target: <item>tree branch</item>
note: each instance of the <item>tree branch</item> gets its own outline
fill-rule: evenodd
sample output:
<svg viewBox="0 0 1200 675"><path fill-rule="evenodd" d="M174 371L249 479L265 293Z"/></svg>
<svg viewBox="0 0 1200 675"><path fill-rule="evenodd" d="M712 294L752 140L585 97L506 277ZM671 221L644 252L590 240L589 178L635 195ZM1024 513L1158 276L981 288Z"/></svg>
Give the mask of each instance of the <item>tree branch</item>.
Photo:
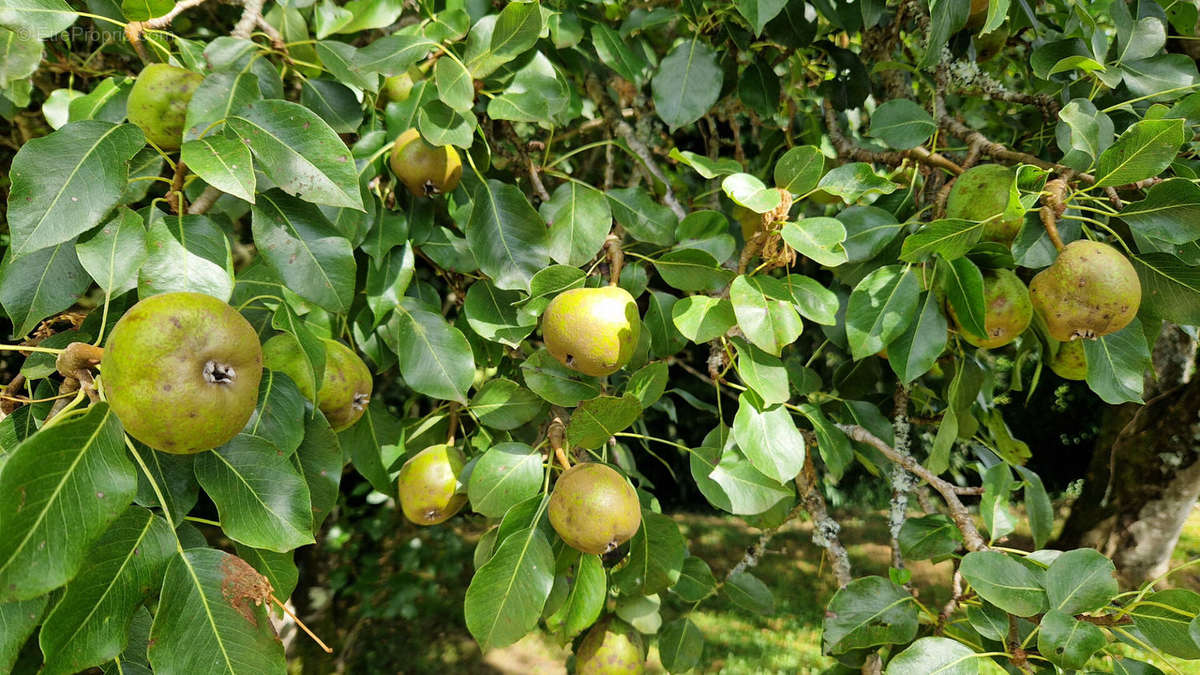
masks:
<svg viewBox="0 0 1200 675"><path fill-rule="evenodd" d="M815 469L813 465L811 452L807 452L804 467L794 480L799 492L801 503L812 519L814 526L812 541L825 550L830 559L833 576L840 589L848 584L853 580L848 553L840 541L840 525L829 515L826 502L820 490ZM805 434L809 447L815 447L815 435Z"/></svg>
<svg viewBox="0 0 1200 675"><path fill-rule="evenodd" d="M910 456L902 455L862 426L840 424L836 425L853 440L868 444L927 483L943 497L947 504L950 516L964 536L964 541L967 548L972 551L986 550L988 547L980 534L968 510L959 498L962 489L957 487L934 474ZM972 490L971 494L978 494Z"/></svg>
<svg viewBox="0 0 1200 675"><path fill-rule="evenodd" d="M230 34L233 38L249 39L261 16L262 9L266 0L243 0L243 11L242 15Z"/></svg>
<svg viewBox="0 0 1200 675"><path fill-rule="evenodd" d="M902 465L896 464L893 468L891 479L892 487L892 495L889 512L889 528L892 552L892 567L898 570L904 569L905 565L899 541L900 532L906 519L910 493L914 486L912 477ZM901 384L897 384L894 395L894 409L893 426L896 453L910 458L910 425L908 419L909 391Z"/></svg>
<svg viewBox="0 0 1200 675"><path fill-rule="evenodd" d="M895 166L902 164L907 159L942 169L956 175L962 174L963 170L958 164L939 154L933 153L921 146L903 151L874 151L857 146L842 133L837 119L836 112L829 100L825 99L822 104L828 134L835 149L840 157L856 161L885 164Z"/></svg>

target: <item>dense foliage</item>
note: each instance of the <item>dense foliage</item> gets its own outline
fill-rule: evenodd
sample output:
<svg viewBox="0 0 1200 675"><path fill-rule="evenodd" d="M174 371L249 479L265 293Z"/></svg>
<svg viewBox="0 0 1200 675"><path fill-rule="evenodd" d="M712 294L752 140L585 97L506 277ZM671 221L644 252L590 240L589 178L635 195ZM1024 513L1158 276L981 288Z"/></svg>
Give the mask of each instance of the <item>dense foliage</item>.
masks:
<svg viewBox="0 0 1200 675"><path fill-rule="evenodd" d="M350 470L419 524L466 518L485 525L461 611L483 650L509 645L536 628L576 645L577 667L611 652L639 664L649 643L671 673L703 667L705 636L687 614L718 594L750 612L772 612L772 593L753 571L775 527L806 513L840 589L826 607L823 648L846 669L901 674L1098 670L1154 674L1167 658L1200 659L1200 594L1153 583L1120 589L1113 562L1094 549L1049 550L1056 515L1019 429L1011 429L1001 409L1065 378L1083 381L1106 404L1141 403L1153 345L1165 325L1200 326L1200 164L1192 157L1200 109L1194 1L688 0L682 2L284 1L0 0L0 98L8 181L0 301L24 360L6 387L0 442L0 665L47 672L285 673L285 654L268 614L297 587L296 550L314 544ZM856 481L889 485L892 573L855 578L826 502L827 488ZM764 536L728 574L714 575L659 504L670 482L686 483L715 508L761 527ZM240 321L220 312L132 319L135 302L170 293L200 293L230 304L258 338L239 339ZM955 560L955 587L945 607L928 606L911 592L905 560ZM589 490L602 491L606 518L588 517ZM1032 535L1032 551L1007 546L1019 525ZM257 382L245 406L227 388ZM551 495L572 464L571 494ZM211 303L173 295L170 308Z"/></svg>

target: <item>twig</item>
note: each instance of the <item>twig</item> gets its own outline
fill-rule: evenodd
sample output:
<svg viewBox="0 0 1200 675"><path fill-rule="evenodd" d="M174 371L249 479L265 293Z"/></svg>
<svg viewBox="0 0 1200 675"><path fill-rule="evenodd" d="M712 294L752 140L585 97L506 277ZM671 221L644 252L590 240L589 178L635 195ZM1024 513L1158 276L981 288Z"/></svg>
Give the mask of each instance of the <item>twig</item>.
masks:
<svg viewBox="0 0 1200 675"><path fill-rule="evenodd" d="M187 209L186 201L183 191L183 182L186 175L187 168L183 160L178 160L176 164L170 188L167 194L167 201L172 213L177 214L185 213Z"/></svg>
<svg viewBox="0 0 1200 675"><path fill-rule="evenodd" d="M202 193L192 204L187 212L192 215L201 215L207 212L220 197L224 193L218 189L210 185Z"/></svg>
<svg viewBox="0 0 1200 675"><path fill-rule="evenodd" d="M1023 672L1032 672L1032 668L1028 665L1027 655L1024 649L1021 645L1018 622L1016 615L1008 614L1009 626L1009 631L1007 639L1007 646L1010 653L1010 660L1014 666Z"/></svg>
<svg viewBox="0 0 1200 675"><path fill-rule="evenodd" d="M812 459L812 451L815 447L815 435L805 434L809 447L803 468L795 479L801 502L812 519L814 526L812 542L824 549L829 557L834 578L840 589L853 580L849 555L840 541L840 526L829 514L825 499L820 489Z"/></svg>
<svg viewBox="0 0 1200 675"><path fill-rule="evenodd" d="M934 631L935 635L941 635L949 618L956 610L963 597L963 578L959 570L955 569L952 581L952 593L951 597L943 607L939 613L938 619Z"/></svg>
<svg viewBox="0 0 1200 675"><path fill-rule="evenodd" d="M166 14L143 21L130 21L124 29L127 40L134 46L135 51L144 63L150 60L141 41L141 35L147 30L160 30L168 27L175 18L182 12L200 5L208 0L179 0Z"/></svg>
<svg viewBox="0 0 1200 675"><path fill-rule="evenodd" d="M839 156L856 161L885 164L895 166L899 166L907 159L945 170L955 175L963 174L963 168L949 159L937 153L933 153L921 146L903 151L874 151L859 147L843 134L837 119L836 112L830 100L824 99L822 104L827 130L833 145Z"/></svg>
<svg viewBox="0 0 1200 675"><path fill-rule="evenodd" d="M971 551L987 550L987 546L979 532L968 510L959 498L961 488L957 487L934 474L910 456L901 455L893 448L862 426L841 424L836 425L853 440L868 444L927 483L943 497L947 504L950 516L964 536L965 546ZM969 494L978 494L973 491Z"/></svg>
<svg viewBox="0 0 1200 675"><path fill-rule="evenodd" d="M749 546L742 558L728 573L725 578L726 582L735 575L757 565L761 557L767 551L767 546L772 538L783 525L797 517L804 509L802 504L798 504L786 515L781 523L775 527L763 531L758 540Z"/></svg>
<svg viewBox="0 0 1200 675"><path fill-rule="evenodd" d="M561 416L556 415L551 422L547 431L547 435L554 455L564 470L569 470L571 465L565 453L564 446L565 426L562 420Z"/></svg>
<svg viewBox="0 0 1200 675"><path fill-rule="evenodd" d="M891 478L892 486L892 496L889 513L889 525L892 553L892 566L898 570L903 570L905 566L899 539L900 533L906 519L909 495L913 487L912 476L899 464L894 464ZM902 456L910 458L910 425L908 419L909 391L902 384L898 384L894 394L894 407L893 428L896 452Z"/></svg>
<svg viewBox="0 0 1200 675"><path fill-rule="evenodd" d="M459 426L460 410L460 404L453 401L449 405L449 418L446 445L454 445L456 434Z"/></svg>
<svg viewBox="0 0 1200 675"><path fill-rule="evenodd" d="M243 0L243 11L242 15L230 34L233 38L249 39L254 28L257 24L260 17L265 0Z"/></svg>
<svg viewBox="0 0 1200 675"><path fill-rule="evenodd" d="M332 654L333 650L328 646L296 616L294 612L284 603L272 593L268 597L273 601L287 614L296 622L296 624L328 654Z"/></svg>
<svg viewBox="0 0 1200 675"><path fill-rule="evenodd" d="M272 42L272 45L276 50L287 53L287 46L286 41L278 30L260 15L256 20L256 24L257 28L267 35Z"/></svg>

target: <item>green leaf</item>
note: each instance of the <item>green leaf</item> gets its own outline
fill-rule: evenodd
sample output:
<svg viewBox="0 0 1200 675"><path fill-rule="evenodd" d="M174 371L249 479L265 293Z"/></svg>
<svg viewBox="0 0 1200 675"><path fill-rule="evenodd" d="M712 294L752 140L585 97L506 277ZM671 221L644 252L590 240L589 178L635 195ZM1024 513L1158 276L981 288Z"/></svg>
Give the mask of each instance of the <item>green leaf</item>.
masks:
<svg viewBox="0 0 1200 675"><path fill-rule="evenodd" d="M843 245L847 235L845 227L841 222L833 218L823 217L814 217L786 223L781 230L781 235L791 248L821 265L835 267L848 261L848 257Z"/></svg>
<svg viewBox="0 0 1200 675"><path fill-rule="evenodd" d="M343 452L338 436L332 429L324 415L314 413L305 418L303 440L292 456L293 464L298 464L309 488L314 531L319 529L323 520L336 503L344 465ZM354 426L364 426L368 424L361 419Z"/></svg>
<svg viewBox="0 0 1200 675"><path fill-rule="evenodd" d="M118 202L126 184L129 161L145 142L141 130L130 124L116 125L96 119L69 123L56 131L25 143L13 158L9 178L11 182L6 218L12 241L8 255L13 259L68 241L98 225Z"/></svg>
<svg viewBox="0 0 1200 675"><path fill-rule="evenodd" d="M739 205L756 213L762 214L772 210L780 205L781 199L779 192L766 186L755 176L745 173L737 173L726 176L722 181L722 189L730 200Z"/></svg>
<svg viewBox="0 0 1200 675"><path fill-rule="evenodd" d="M520 292L499 290L487 279L474 283L468 288L464 305L465 316L472 330L481 337L487 340L504 344L516 348L536 325L536 318L520 312L514 305L521 297Z"/></svg>
<svg viewBox="0 0 1200 675"><path fill-rule="evenodd" d="M286 456L292 456L303 440L306 399L294 381L283 373L267 369L263 373L259 388L257 407L242 433L261 438L273 445Z"/></svg>
<svg viewBox="0 0 1200 675"><path fill-rule="evenodd" d="M174 455L156 451L134 440L134 445L148 468L148 472L140 470L137 477L137 492L134 502L147 508L158 507L170 512L173 527L178 527L197 502L199 495L199 487L194 475L194 455ZM150 481L151 477L158 486L166 502L164 508Z"/></svg>
<svg viewBox="0 0 1200 675"><path fill-rule="evenodd" d="M571 638L580 633L596 621L604 607L607 595L607 581L604 568L599 556L585 554L578 557L570 588L561 606L546 620L547 626L563 638Z"/></svg>
<svg viewBox="0 0 1200 675"><path fill-rule="evenodd" d="M790 274L778 281L778 288L787 295L803 317L822 325L831 326L837 324L837 314L840 308L840 300L834 292L823 286L813 278L797 274ZM774 280L763 279L760 283L774 286ZM778 294L772 296L778 298Z"/></svg>
<svg viewBox="0 0 1200 675"><path fill-rule="evenodd" d="M1133 230L1149 237L1179 245L1200 239L1200 187L1185 179L1173 178L1154 185L1148 191L1144 200L1126 205L1119 215Z"/></svg>
<svg viewBox="0 0 1200 675"><path fill-rule="evenodd" d="M86 559L92 544L126 508L137 490L133 466L125 455L121 424L106 404L96 404L82 417L62 422L29 437L10 453L0 472L0 522L4 522L4 536L0 538L0 603L28 600L61 586L74 577Z"/></svg>
<svg viewBox="0 0 1200 675"><path fill-rule="evenodd" d="M808 145L791 148L780 157L775 166L773 174L775 185L790 192L794 195L801 195L806 194L816 188L824 172L824 166L826 159L823 153L815 146Z"/></svg>
<svg viewBox="0 0 1200 675"><path fill-rule="evenodd" d="M435 398L466 403L468 391L474 379L475 362L470 345L460 331L448 324L441 315L420 308L419 304L411 298L406 298L396 309L384 328L383 340L397 355L405 383L413 390Z"/></svg>
<svg viewBox="0 0 1200 675"><path fill-rule="evenodd" d="M1077 620L1069 614L1052 608L1043 617L1039 625L1038 642L1038 651L1051 662L1062 668L1071 670L1084 668L1091 656L1105 646L1108 642L1103 632L1093 624Z"/></svg>
<svg viewBox="0 0 1200 675"><path fill-rule="evenodd" d="M1059 555L1046 571L1045 586L1050 608L1070 615L1095 611L1107 606L1119 592L1114 563L1094 549L1075 549Z"/></svg>
<svg viewBox="0 0 1200 675"><path fill-rule="evenodd" d="M974 335L986 335L985 321L986 311L982 272L970 259L964 257L951 260L940 259L936 268L941 274L946 295L962 329Z"/></svg>
<svg viewBox="0 0 1200 675"><path fill-rule="evenodd" d="M705 343L726 333L737 322L732 305L728 300L704 295L682 297L672 308L672 319L675 326L686 338L697 344Z"/></svg>
<svg viewBox="0 0 1200 675"><path fill-rule="evenodd" d="M654 261L655 268L666 283L674 288L684 291L717 291L727 286L734 275L731 271L722 268L711 254L706 251L688 248L671 251Z"/></svg>
<svg viewBox="0 0 1200 675"><path fill-rule="evenodd" d="M601 61L624 79L640 87L644 84L648 74L649 65L643 55L632 50L615 30L601 23L597 23L591 28L592 45Z"/></svg>
<svg viewBox="0 0 1200 675"><path fill-rule="evenodd" d="M897 265L879 267L858 283L850 295L846 313L846 332L852 354L856 360L875 354L904 332L916 314L920 290L919 282L908 267Z"/></svg>
<svg viewBox="0 0 1200 675"><path fill-rule="evenodd" d="M42 42L27 31L16 31L0 27L0 54L4 54L4 59L0 61L0 91L33 75L42 59L43 51Z"/></svg>
<svg viewBox="0 0 1200 675"><path fill-rule="evenodd" d="M908 675L914 673L933 675L980 675L980 663L975 653L963 643L948 638L938 637L924 637L913 643L893 658L888 665L885 675ZM948 0L942 0L943 5L963 4Z"/></svg>
<svg viewBox="0 0 1200 675"><path fill-rule="evenodd" d="M717 582L708 564L702 559L689 554L684 560L678 581L671 588L671 592L677 595L685 602L691 603L698 602L706 598L715 590Z"/></svg>
<svg viewBox="0 0 1200 675"><path fill-rule="evenodd" d="M906 150L919 146L931 138L936 129L936 125L933 119L925 109L913 101L901 98L886 101L876 109L870 120L869 134L878 138L890 147L900 150Z"/></svg>
<svg viewBox="0 0 1200 675"><path fill-rule="evenodd" d="M1056 129L1056 133L1058 145L1065 155L1063 162L1083 170L1089 168L1098 156L1112 144L1114 128L1111 118L1106 114L1099 111L1091 101L1083 98L1078 98L1071 101L1059 112L1060 122Z"/></svg>
<svg viewBox="0 0 1200 675"><path fill-rule="evenodd" d="M13 325L14 336L24 336L34 329L46 317L70 307L86 291L90 281L77 257L73 239L13 260L11 248L0 265L0 302Z"/></svg>
<svg viewBox="0 0 1200 675"><path fill-rule="evenodd" d="M550 228L549 255L556 262L574 267L583 265L594 258L604 244L612 224L612 213L608 200L603 193L587 185L569 180L556 188L550 200L540 206L540 214Z"/></svg>
<svg viewBox="0 0 1200 675"><path fill-rule="evenodd" d="M735 337L733 341L737 351L737 371L743 382L769 406L786 402L790 396L787 373L780 358L767 353L742 339Z"/></svg>
<svg viewBox="0 0 1200 675"><path fill-rule="evenodd" d="M1021 617L1030 617L1044 611L1047 606L1047 595L1038 576L1028 567L1002 553L991 551L977 551L966 554L960 566L960 571L965 580L969 582L981 598L1012 614Z"/></svg>
<svg viewBox="0 0 1200 675"><path fill-rule="evenodd" d="M284 100L273 99L254 102L238 110L228 118L227 124L251 150L261 170L284 192L309 202L364 210L354 163L349 150L330 126L314 113L303 106Z"/></svg>
<svg viewBox="0 0 1200 675"><path fill-rule="evenodd" d="M203 132L206 138L223 130L227 119L232 113L263 98L258 77L248 68L231 67L208 74L194 92L188 104L185 122L184 141L197 140Z"/></svg>
<svg viewBox="0 0 1200 675"><path fill-rule="evenodd" d="M850 207L838 213L837 219L842 222L847 231L847 238L843 245L850 263L862 262L872 259L893 241L904 225L897 222L894 215L878 207L867 206L865 207Z"/></svg>
<svg viewBox="0 0 1200 675"><path fill-rule="evenodd" d="M696 121L710 109L719 97L723 80L723 76L715 51L696 36L692 40L680 43L663 59L651 82L654 104L658 116L673 130Z"/></svg>
<svg viewBox="0 0 1200 675"><path fill-rule="evenodd" d="M466 592L464 609L467 627L484 651L516 642L535 627L553 584L554 574L554 556L551 547L538 527L534 526L514 533L504 538L488 562L477 570Z"/></svg>
<svg viewBox="0 0 1200 675"><path fill-rule="evenodd" d="M783 484L768 477L756 469L729 438L729 442L710 446L710 439L706 439L705 445L694 449L689 458L691 472L702 494L714 507L739 515L752 515L762 513L784 499L794 498L790 484Z"/></svg>
<svg viewBox="0 0 1200 675"><path fill-rule="evenodd" d="M1176 157L1178 151L1185 139L1184 121L1180 119L1162 119L1158 120L1143 120L1135 123L1122 133L1114 144L1102 153L1098 161L1095 187L1117 186L1157 176L1165 170Z"/></svg>
<svg viewBox="0 0 1200 675"><path fill-rule="evenodd" d="M1087 385L1102 399L1111 405L1126 402L1142 403L1143 376L1151 367L1150 353L1140 319L1135 318L1128 326L1115 333L1083 342L1088 366Z"/></svg>
<svg viewBox="0 0 1200 675"><path fill-rule="evenodd" d="M626 595L652 595L666 590L678 581L686 551L686 542L675 521L665 515L643 510L641 527L630 541L630 552L626 564L612 574L612 583Z"/></svg>
<svg viewBox="0 0 1200 675"><path fill-rule="evenodd" d="M185 142L181 149L181 159L190 169L211 186L254 204L255 178L251 154L245 143L227 136L208 136L201 139Z"/></svg>
<svg viewBox="0 0 1200 675"><path fill-rule="evenodd" d="M787 0L737 0L734 4L738 11L750 25L754 32L754 36L760 36L766 24L778 15L787 4ZM667 668L672 672L682 672L674 669Z"/></svg>
<svg viewBox="0 0 1200 675"><path fill-rule="evenodd" d="M842 165L826 173L818 183L818 188L843 199L846 203L851 204L868 195L882 195L889 194L897 190L898 186L875 172L870 164L860 162Z"/></svg>
<svg viewBox="0 0 1200 675"><path fill-rule="evenodd" d="M753 466L765 475L781 483L790 482L803 468L805 456L805 443L788 410L781 406L763 410L745 393L739 396L739 404L733 426L733 434L738 446L745 454Z"/></svg>
<svg viewBox="0 0 1200 675"><path fill-rule="evenodd" d="M1054 508L1041 480L1034 472L1024 466L1016 465L1014 467L1022 477L1024 484L1024 498L1035 548L1042 548L1050 538L1054 523Z"/></svg>
<svg viewBox="0 0 1200 675"><path fill-rule="evenodd" d="M360 69L367 72L377 72L389 76L401 74L411 66L425 58L430 50L437 47L437 43L421 35L400 33L398 32L375 40L358 51L358 60Z"/></svg>
<svg viewBox="0 0 1200 675"><path fill-rule="evenodd" d="M170 560L163 582L161 595L151 630L149 658L155 672L176 672L196 675L248 673L283 675L286 671L283 645L276 636L264 605L257 604L253 589L262 577L240 558L214 549L194 548L179 553Z"/></svg>
<svg viewBox="0 0 1200 675"><path fill-rule="evenodd" d="M920 312L908 328L886 346L889 364L902 383L909 383L931 370L945 349L947 341L948 322L941 309L935 293L923 293L920 303L921 307Z"/></svg>
<svg viewBox="0 0 1200 675"><path fill-rule="evenodd" d="M543 474L541 453L524 443L511 442L495 445L480 456L470 475L467 492L473 510L487 517L496 518L502 517L512 506L535 496L540 492Z"/></svg>
<svg viewBox="0 0 1200 675"><path fill-rule="evenodd" d="M1168 253L1147 253L1131 258L1142 286L1142 303L1138 313L1144 316L1186 325L1200 325L1200 270L1187 264L1175 256Z"/></svg>
<svg viewBox="0 0 1200 675"><path fill-rule="evenodd" d="M918 626L918 609L910 593L884 577L870 576L855 580L837 591L830 601L825 613L823 640L826 651L836 653L888 644L906 644L915 637Z"/></svg>
<svg viewBox="0 0 1200 675"><path fill-rule="evenodd" d="M658 291L651 291L649 298L648 308L643 319L643 323L648 333L650 339L651 351L654 357L664 358L674 355L685 347L687 341L675 327L670 317L677 298L669 293Z"/></svg>
<svg viewBox="0 0 1200 675"><path fill-rule="evenodd" d="M519 70L507 87L500 95L490 100L487 107L488 116L494 120L506 120L535 123L550 127L553 118L566 108L570 100L570 95L564 79L557 71L553 63L542 52L537 52L532 60Z"/></svg>
<svg viewBox="0 0 1200 675"><path fill-rule="evenodd" d="M354 290L356 269L351 243L340 234L316 206L284 194L276 189L262 194L252 208L252 229L256 246L291 291L331 312L344 314L349 310Z"/></svg>
<svg viewBox="0 0 1200 675"><path fill-rule="evenodd" d="M348 23L340 27L336 32L349 34L384 28L394 23L402 13L403 5L402 0L352 0L345 5L345 9L351 13L353 17Z"/></svg>
<svg viewBox="0 0 1200 675"><path fill-rule="evenodd" d="M130 625L134 612L150 592L158 587L166 564L174 552L175 537L166 521L143 508L131 506L117 519L92 548L88 556L88 562L67 586L62 597L48 616L39 634L39 643L46 658L43 673L68 675L106 662L119 655L128 642Z"/></svg>
<svg viewBox="0 0 1200 675"><path fill-rule="evenodd" d="M696 624L686 617L682 617L666 624L661 630L658 643L660 659L669 673L681 673L691 670L700 664L703 653L704 635Z"/></svg>
<svg viewBox="0 0 1200 675"><path fill-rule="evenodd" d="M662 246L669 246L675 242L674 236L679 220L670 209L656 202L644 188L637 187L606 190L605 195L610 201L614 220L625 228L634 239Z"/></svg>
<svg viewBox="0 0 1200 675"><path fill-rule="evenodd" d="M800 411L809 421L812 425L817 437L817 447L829 473L836 480L840 480L845 471L854 460L854 451L847 436L832 422L827 418L818 406L810 403L804 403L799 406Z"/></svg>
<svg viewBox="0 0 1200 675"><path fill-rule="evenodd" d="M76 244L76 251L79 262L102 290L115 296L121 291L131 289L136 285L136 277L138 269L148 256L146 232L142 218L133 211L122 207L117 210L116 214L89 238Z"/></svg>
<svg viewBox="0 0 1200 675"><path fill-rule="evenodd" d="M792 304L768 296L758 278L740 275L730 285L730 298L739 327L751 343L769 353L778 356L783 348L795 341L802 331L802 322Z"/></svg>
<svg viewBox="0 0 1200 675"><path fill-rule="evenodd" d="M331 128L338 133L355 133L362 122L362 110L354 90L339 82L320 78L311 78L303 81L301 85L300 102L328 122Z"/></svg>
<svg viewBox="0 0 1200 675"><path fill-rule="evenodd" d="M437 88L439 98L445 105L458 112L465 112L470 110L473 104L475 95L474 84L471 74L458 59L445 58L438 60L434 68L433 78Z"/></svg>
<svg viewBox="0 0 1200 675"><path fill-rule="evenodd" d="M1195 632L1191 630L1196 615L1200 613L1200 595L1192 591L1183 589L1171 589L1148 594L1143 599L1146 604L1135 604L1129 612L1134 621L1134 626L1151 645L1175 657L1190 660L1200 659L1200 643L1195 638Z"/></svg>
<svg viewBox="0 0 1200 675"><path fill-rule="evenodd" d="M773 614L775 610L773 594L767 585L748 571L741 571L729 576L721 591L736 605L754 613L766 616Z"/></svg>
<svg viewBox="0 0 1200 675"><path fill-rule="evenodd" d="M77 18L76 12L63 0L6 0L0 8L0 25L15 27L29 27L39 39L50 38L68 28Z"/></svg>
<svg viewBox="0 0 1200 675"><path fill-rule="evenodd" d="M983 636L991 639L1001 641L1006 640L1009 632L1009 615L1002 610L986 602L982 602L979 606L970 606L967 610L968 620L972 627Z"/></svg>
<svg viewBox="0 0 1200 675"><path fill-rule="evenodd" d="M195 466L197 480L217 506L224 533L230 538L245 545L285 553L301 545L313 543L311 503L307 485L295 467L271 442L241 433L227 444L198 457Z"/></svg>
<svg viewBox="0 0 1200 675"><path fill-rule="evenodd" d="M0 604L0 626L4 626L4 631L0 633L0 668L5 672L13 672L13 666L34 629L40 624L49 600L48 594L25 601L4 603Z"/></svg>
<svg viewBox="0 0 1200 675"><path fill-rule="evenodd" d="M993 465L984 472L983 483L984 492L980 504L980 512L983 523L989 534L989 542L993 542L1006 536L1015 529L1016 519L1009 508L1010 498L1013 482L1011 471L1007 463L1002 462Z"/></svg>
<svg viewBox="0 0 1200 675"><path fill-rule="evenodd" d="M314 48L325 70L337 80L349 86L360 90L377 88L377 79L373 74L369 75L363 73L357 65L357 50L351 45L342 42L321 40L315 43Z"/></svg>
<svg viewBox="0 0 1200 675"><path fill-rule="evenodd" d="M734 159L728 158L714 160L706 156L690 151L682 151L677 148L672 148L668 155L672 159L689 166L705 179L710 179L720 175L736 174L742 170L742 165Z"/></svg>
<svg viewBox="0 0 1200 675"><path fill-rule="evenodd" d="M543 401L532 392L513 381L502 377L497 377L486 382L476 393L469 405L470 410L484 425L494 429L507 430L516 429L532 420L546 408Z"/></svg>
<svg viewBox="0 0 1200 675"><path fill-rule="evenodd" d="M536 2L509 3L499 14L491 35L490 52L496 56L512 59L533 47L542 31L542 15L540 5Z"/></svg>
<svg viewBox="0 0 1200 675"><path fill-rule="evenodd" d="M547 229L541 219L520 190L514 185L492 179L480 184L473 195L470 219L465 229L466 238L476 256L482 271L489 276L498 288L513 290L528 290L533 275L545 267L549 258Z"/></svg>
<svg viewBox="0 0 1200 675"><path fill-rule="evenodd" d="M572 370L561 364L543 348L532 354L520 365L527 386L540 397L553 404L568 407L577 406L581 400L593 398L601 394L602 388L598 379Z"/></svg>
<svg viewBox="0 0 1200 675"><path fill-rule="evenodd" d="M941 219L926 224L918 231L905 238L900 255L900 259L907 262L916 262L928 259L935 254L946 260L952 260L964 256L981 237L985 221L980 222L958 219Z"/></svg>
<svg viewBox="0 0 1200 675"><path fill-rule="evenodd" d="M966 25L972 5L954 0L930 0L928 5L931 21L931 25L924 55L916 66L920 69L925 69L933 67L942 59L942 54L952 34L956 33Z"/></svg>
<svg viewBox="0 0 1200 675"><path fill-rule="evenodd" d="M404 424L387 410L380 397L373 397L363 415L357 423L338 434L339 443L347 451L356 470L369 481L374 489L385 494L389 494L396 488L386 467L392 463L384 458L385 452L401 439L405 429Z"/></svg>
<svg viewBox="0 0 1200 675"><path fill-rule="evenodd" d="M906 519L900 530L898 538L904 558L912 560L939 559L947 557L956 551L962 542L962 535L953 522L944 514L934 514L916 518Z"/></svg>
<svg viewBox="0 0 1200 675"><path fill-rule="evenodd" d="M642 411L639 399L631 394L626 394L619 398L611 396L602 396L583 402L573 413L567 428L567 436L570 443L588 449L597 449L604 445L612 435L625 429L640 417Z"/></svg>
<svg viewBox="0 0 1200 675"><path fill-rule="evenodd" d="M658 361L647 365L631 375L626 385L625 393L636 397L644 410L660 399L664 392L668 381L668 366L666 361Z"/></svg>

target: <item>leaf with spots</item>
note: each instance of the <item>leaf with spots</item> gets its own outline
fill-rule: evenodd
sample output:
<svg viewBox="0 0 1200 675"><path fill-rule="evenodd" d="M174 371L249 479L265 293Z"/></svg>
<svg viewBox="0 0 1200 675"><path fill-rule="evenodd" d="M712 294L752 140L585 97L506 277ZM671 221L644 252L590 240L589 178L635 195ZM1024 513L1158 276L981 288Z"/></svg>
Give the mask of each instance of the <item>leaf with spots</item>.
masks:
<svg viewBox="0 0 1200 675"><path fill-rule="evenodd" d="M254 197L256 181L250 151L246 144L235 138L224 136L209 136L204 138L184 143L181 149L181 160L198 176L211 186L251 203L255 201Z"/></svg>
<svg viewBox="0 0 1200 675"><path fill-rule="evenodd" d="M355 263L351 243L340 235L318 208L275 190L261 194L252 209L252 233L260 252L280 276L288 288L307 300L331 312L343 313L349 310L355 286Z"/></svg>

